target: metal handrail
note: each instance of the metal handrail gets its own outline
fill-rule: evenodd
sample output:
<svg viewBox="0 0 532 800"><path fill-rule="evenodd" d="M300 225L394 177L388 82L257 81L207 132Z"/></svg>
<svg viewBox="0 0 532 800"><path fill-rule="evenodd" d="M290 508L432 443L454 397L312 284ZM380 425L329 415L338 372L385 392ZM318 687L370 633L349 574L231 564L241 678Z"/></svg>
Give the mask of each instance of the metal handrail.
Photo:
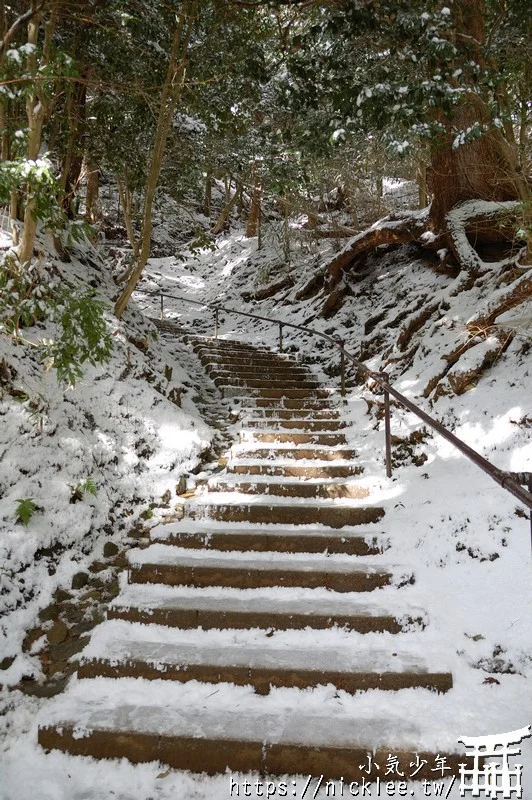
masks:
<svg viewBox="0 0 532 800"><path fill-rule="evenodd" d="M341 393L345 396L345 361L346 357L376 383L384 391L386 454L386 475L391 478L391 417L390 396L394 397L401 405L405 407L448 441L500 485L509 492L531 511L530 522L532 535L532 473L512 473L501 470L456 436L437 420L432 417L390 385L388 373L384 372L375 372L345 349L343 339L329 335L308 327L270 317L250 313L213 304L197 301L163 292L148 292L136 289L137 293L155 297L160 296L160 315L164 319L164 297L199 306L212 309L214 316L214 338L218 339L219 319L219 311L262 321L279 326L280 351L282 352L284 327L295 329L324 339L339 349L341 362ZM528 492L515 478L526 478L528 482Z"/></svg>

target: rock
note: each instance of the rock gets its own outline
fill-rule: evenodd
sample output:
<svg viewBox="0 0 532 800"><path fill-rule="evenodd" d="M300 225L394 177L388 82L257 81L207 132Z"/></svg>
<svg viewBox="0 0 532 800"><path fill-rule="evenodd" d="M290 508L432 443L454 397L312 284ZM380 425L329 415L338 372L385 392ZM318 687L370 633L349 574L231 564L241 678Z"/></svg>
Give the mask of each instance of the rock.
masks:
<svg viewBox="0 0 532 800"><path fill-rule="evenodd" d="M24 694L41 698L50 698L55 696L63 691L70 677L66 676L60 680L49 681L44 683L39 683L35 681L23 681L15 687L20 690Z"/></svg>
<svg viewBox="0 0 532 800"><path fill-rule="evenodd" d="M53 604L46 607L39 612L38 616L40 621L43 622L51 620L57 620L59 616L60 612L60 608L58 604Z"/></svg>
<svg viewBox="0 0 532 800"><path fill-rule="evenodd" d="M90 572L94 574L95 573L101 572L107 569L108 569L108 565L104 562L93 562L89 567Z"/></svg>
<svg viewBox="0 0 532 800"><path fill-rule="evenodd" d="M54 624L52 628L48 631L46 635L48 640L51 645L57 645L65 641L68 635L68 628L66 624L60 620L57 620Z"/></svg>
<svg viewBox="0 0 532 800"><path fill-rule="evenodd" d="M162 496L161 499L161 505L166 508L168 508L171 500L171 494L170 490L166 490Z"/></svg>
<svg viewBox="0 0 532 800"><path fill-rule="evenodd" d="M54 594L55 599L59 604L66 601L72 599L72 594L69 592L61 589L57 589Z"/></svg>
<svg viewBox="0 0 532 800"><path fill-rule="evenodd" d="M89 575L85 572L81 572L75 573L72 579L72 589L80 589L86 586L89 578Z"/></svg>
<svg viewBox="0 0 532 800"><path fill-rule="evenodd" d="M5 670L9 669L10 666L14 663L16 656L5 656L0 662L0 670L4 671Z"/></svg>
<svg viewBox="0 0 532 800"><path fill-rule="evenodd" d="M115 556L119 551L119 547L113 542L109 541L104 544L103 554L105 558L109 558Z"/></svg>
<svg viewBox="0 0 532 800"><path fill-rule="evenodd" d="M29 652L31 648L35 641L36 641L44 635L44 630L40 627L36 627L38 628L31 629L27 632L22 644L22 648L23 652Z"/></svg>
<svg viewBox="0 0 532 800"><path fill-rule="evenodd" d="M82 595L80 599L82 601L92 600L97 601L101 601L101 591L97 589L92 589L92 590Z"/></svg>
<svg viewBox="0 0 532 800"><path fill-rule="evenodd" d="M179 480L176 486L176 495L180 495L186 492L187 488L187 480L186 476L182 475L179 479Z"/></svg>
<svg viewBox="0 0 532 800"><path fill-rule="evenodd" d="M83 637L70 639L62 643L52 646L50 650L51 661L55 662L68 661L72 655L74 655L83 649L89 641L90 636L81 636Z"/></svg>

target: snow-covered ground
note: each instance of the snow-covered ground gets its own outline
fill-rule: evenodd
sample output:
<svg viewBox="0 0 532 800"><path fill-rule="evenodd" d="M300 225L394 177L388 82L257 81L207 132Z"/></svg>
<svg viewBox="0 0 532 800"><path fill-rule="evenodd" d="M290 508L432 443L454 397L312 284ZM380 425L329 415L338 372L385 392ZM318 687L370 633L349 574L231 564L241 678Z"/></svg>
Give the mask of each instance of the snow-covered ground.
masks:
<svg viewBox="0 0 532 800"><path fill-rule="evenodd" d="M386 479L383 458L383 423L370 414L353 382L347 398L346 417L372 492L387 512L379 527L392 544L386 561L415 573L416 583L408 588L408 602L426 611L430 623L423 634L412 632L410 646L433 665L452 666L454 689L444 697L410 689L390 698L377 691L338 700L355 715L367 716L389 704L398 717L421 724L428 737L450 747L458 738L516 730L532 723L532 568L530 524L516 500L436 434L396 444L394 477ZM261 251L239 231L218 240L216 250L150 260L141 288L269 316L343 337L355 356L362 352L371 369L387 368L395 387L423 407L502 470L532 471L529 330L518 326L515 337L475 385L459 397L451 391L443 357L471 338L465 323L488 301L492 287L485 281L457 294L461 281L438 273L409 248L368 257L362 276L354 272L344 277L352 292L332 320L320 316L323 295L299 302L294 297L330 252L331 243L311 244L302 235L294 236L290 269L284 264L281 240L272 232ZM44 430L38 433L28 411L12 403L4 417L0 474L4 491L0 509L7 535L0 540L6 559L31 564L24 574L39 591L18 610L9 609L4 624L7 641L17 643L56 585L64 585L89 557L83 534L89 532L91 560L106 537L100 531L118 500L141 509L167 489L196 462L211 436L188 393L180 410L163 400L137 374L147 366L171 364L177 386L197 383L199 364L185 347L152 341L148 357L133 348L136 371L120 381L127 345L124 326L118 326L115 362L68 395L73 404L54 399L53 376L45 375L44 385L33 386L30 368L16 362L32 393L47 398ZM119 798L123 800L167 800L177 797L217 800L230 797L230 776L211 778L173 772L156 765L108 764L42 752L36 745L35 713L47 702L5 692L0 697L0 796L1 800ZM313 359L313 368L326 384L338 386L337 355L324 340L284 328L285 346ZM276 347L278 327L220 312L221 336ZM198 335L212 333L212 311L165 297L165 315ZM25 529L12 524L14 499L25 496L42 497L45 510ZM67 546L52 581L32 555L56 537ZM70 506L67 482L74 484L91 472L99 486L98 496ZM392 433L403 440L422 428L414 415L393 407ZM262 301L253 300L254 293L289 274L295 284ZM532 743L523 742L524 798L532 794ZM159 298L138 292L134 302L145 314L159 315ZM402 350L398 343L399 333L428 308L430 312ZM184 685L187 702L209 702L195 685ZM318 706L324 689L305 691L304 707ZM141 436L154 452L143 462L134 449ZM426 385L440 374L443 391L437 401ZM467 369L477 364L483 341L467 353ZM506 326L525 315L522 306L504 315ZM336 634L356 651L360 634ZM28 667L20 655L10 669L16 677ZM402 591L392 586L375 593L382 600ZM288 790L294 798L302 796L305 778ZM81 417L90 408L95 420L89 426ZM365 387L362 394L370 401L380 399ZM19 475L20 465L29 463L29 475ZM99 467L87 468L95 452ZM377 643L389 635L372 634ZM49 445L48 424L55 434Z"/></svg>

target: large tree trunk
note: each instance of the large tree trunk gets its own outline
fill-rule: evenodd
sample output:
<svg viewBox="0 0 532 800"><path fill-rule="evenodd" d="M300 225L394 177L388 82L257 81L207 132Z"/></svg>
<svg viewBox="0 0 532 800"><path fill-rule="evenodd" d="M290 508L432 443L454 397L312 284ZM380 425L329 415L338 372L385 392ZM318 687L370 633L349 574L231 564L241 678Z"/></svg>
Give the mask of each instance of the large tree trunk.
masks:
<svg viewBox="0 0 532 800"><path fill-rule="evenodd" d="M528 194L526 181L518 166L518 155L499 129L493 123L487 104L481 95L470 92L463 96L462 101L449 115L439 112L436 116L446 130L432 147L430 176L433 196L430 215L430 226L435 231L440 232L446 229L446 214L455 206L465 201L476 199L503 201L526 198ZM472 60L484 67L483 45L485 40L484 22L485 14L485 0L456 0L451 6L453 18L454 43L458 51L456 61L457 67L462 67ZM481 137L472 142L453 147L458 132L465 131L477 122L486 129Z"/></svg>

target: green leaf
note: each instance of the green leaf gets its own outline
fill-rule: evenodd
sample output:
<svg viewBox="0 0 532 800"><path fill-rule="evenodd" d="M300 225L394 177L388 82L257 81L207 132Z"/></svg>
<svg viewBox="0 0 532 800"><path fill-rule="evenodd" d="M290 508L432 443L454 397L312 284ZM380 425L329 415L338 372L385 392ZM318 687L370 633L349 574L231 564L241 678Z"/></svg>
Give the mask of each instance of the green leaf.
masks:
<svg viewBox="0 0 532 800"><path fill-rule="evenodd" d="M16 520L26 527L37 509L37 507L31 498L17 499L17 507L15 512Z"/></svg>

